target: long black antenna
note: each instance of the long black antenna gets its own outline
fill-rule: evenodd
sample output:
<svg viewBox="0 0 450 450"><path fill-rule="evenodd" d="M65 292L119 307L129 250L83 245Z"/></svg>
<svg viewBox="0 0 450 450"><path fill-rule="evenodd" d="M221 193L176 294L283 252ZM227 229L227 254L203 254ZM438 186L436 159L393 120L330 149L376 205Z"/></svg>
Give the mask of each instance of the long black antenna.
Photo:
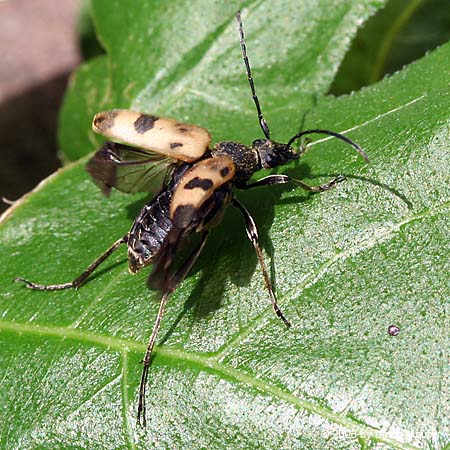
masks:
<svg viewBox="0 0 450 450"><path fill-rule="evenodd" d="M287 144L287 146L291 146L292 143L297 139L298 139L304 135L316 133L329 135L337 138L345 142L353 147L364 159L368 163L370 162L368 157L366 153L362 150L360 146L353 141L347 137L339 133L328 130L318 129L310 130L301 132L295 135L291 138Z"/></svg>
<svg viewBox="0 0 450 450"><path fill-rule="evenodd" d="M268 126L263 116L257 95L256 95L254 83L248 58L247 56L246 47L240 11L238 11L236 15L236 19L238 23L238 27L240 36L240 44L243 58L246 68L247 75L249 84L251 89L253 100L255 104L257 110L259 122L262 130L266 138L270 140L270 131Z"/></svg>

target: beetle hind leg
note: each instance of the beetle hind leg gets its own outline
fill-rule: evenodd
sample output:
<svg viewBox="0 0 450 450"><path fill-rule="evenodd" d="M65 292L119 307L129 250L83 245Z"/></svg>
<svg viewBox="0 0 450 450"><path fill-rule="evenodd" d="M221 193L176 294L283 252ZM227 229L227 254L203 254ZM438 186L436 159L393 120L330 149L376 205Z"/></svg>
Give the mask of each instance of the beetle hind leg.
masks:
<svg viewBox="0 0 450 450"><path fill-rule="evenodd" d="M143 361L142 360L144 366L142 372L139 391L139 396L137 418L137 423L142 425L144 428L146 425L146 405L145 401L149 367L151 362L151 358L154 346L160 327L162 318L164 314L167 301L169 296L183 280L189 272L200 254L206 242L209 232L204 230L200 241L183 264L178 270L169 280L161 299L158 314L151 334Z"/></svg>
<svg viewBox="0 0 450 450"><path fill-rule="evenodd" d="M27 288L35 290L46 291L52 291L59 290L68 289L72 288L77 289L82 285L83 285L91 273L103 262L122 244L128 242L128 234L118 240L110 247L99 257L90 264L74 281L65 283L49 285L38 284L27 280L21 277L16 277L14 281L17 282L24 283Z"/></svg>

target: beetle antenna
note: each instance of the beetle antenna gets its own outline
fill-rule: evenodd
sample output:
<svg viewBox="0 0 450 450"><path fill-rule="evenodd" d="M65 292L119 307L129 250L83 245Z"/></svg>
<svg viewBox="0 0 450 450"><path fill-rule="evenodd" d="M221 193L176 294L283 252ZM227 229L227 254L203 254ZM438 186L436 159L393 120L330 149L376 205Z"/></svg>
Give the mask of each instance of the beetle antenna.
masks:
<svg viewBox="0 0 450 450"><path fill-rule="evenodd" d="M287 144L287 146L291 146L292 143L297 139L298 139L304 135L316 133L329 135L337 138L345 142L353 147L364 159L368 163L370 162L368 157L366 153L362 149L359 145L347 137L339 133L328 130L318 129L310 130L301 132L295 135L291 138Z"/></svg>
<svg viewBox="0 0 450 450"><path fill-rule="evenodd" d="M246 68L247 75L249 84L251 89L253 100L255 104L257 110L259 122L262 130L266 138L270 140L270 131L268 126L263 116L257 95L256 95L254 83L252 76L250 65L247 55L245 40L242 21L240 11L238 11L236 15L236 19L238 23L238 27L240 36L240 44L243 58Z"/></svg>

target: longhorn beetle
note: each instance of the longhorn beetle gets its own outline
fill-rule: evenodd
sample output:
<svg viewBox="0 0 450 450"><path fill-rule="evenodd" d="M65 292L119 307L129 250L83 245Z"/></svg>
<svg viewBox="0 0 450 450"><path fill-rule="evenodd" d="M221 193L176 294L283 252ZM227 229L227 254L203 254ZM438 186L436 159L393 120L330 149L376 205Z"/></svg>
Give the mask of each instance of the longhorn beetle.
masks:
<svg viewBox="0 0 450 450"><path fill-rule="evenodd" d="M264 118L256 92L246 49L242 22L239 11L236 16L243 59L260 126L266 139L254 139L252 146L230 141L220 142L210 147L211 138L207 130L198 126L180 123L175 120L127 110L117 109L96 114L93 120L93 130L109 139L91 158L85 168L107 197L113 187L124 192L150 192L153 196L137 215L129 232L119 239L72 282L50 285L37 284L18 277L16 280L35 290L49 291L81 287L94 270L123 244L127 244L129 272L136 273L149 264L153 264L149 285L162 291L159 309L144 358L139 393L137 422L146 425L146 411L145 400L148 372L153 348L169 296L187 275L204 247L211 228L220 222L226 206L232 204L243 214L248 238L254 247L273 309L287 328L290 324L277 303L258 241L258 233L254 220L246 208L234 195L234 188L243 190L275 184L292 183L311 192L326 191L346 178L341 175L322 185L312 186L283 174L269 175L255 182L248 181L258 170L273 168L299 158L306 151L304 146L297 153L291 145L305 135L316 133L333 136L349 144L368 162L368 158L360 146L342 134L324 129L313 129L297 133L285 144L272 141L269 127ZM201 233L200 240L185 261L176 269L173 264L174 257L182 242L195 232Z"/></svg>

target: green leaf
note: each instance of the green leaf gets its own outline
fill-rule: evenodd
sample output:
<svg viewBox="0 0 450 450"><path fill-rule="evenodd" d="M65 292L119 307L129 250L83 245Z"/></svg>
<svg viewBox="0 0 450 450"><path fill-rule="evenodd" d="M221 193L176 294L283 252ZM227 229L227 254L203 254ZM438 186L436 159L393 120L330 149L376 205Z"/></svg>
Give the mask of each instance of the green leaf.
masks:
<svg viewBox="0 0 450 450"><path fill-rule="evenodd" d="M352 44L343 61L330 90L335 95L351 92L380 80L387 74L391 74L400 69L407 64L422 57L428 51L437 47L450 39L450 9L446 3L438 0L390 0L380 12L369 19L363 27L359 29Z"/></svg>
<svg viewBox="0 0 450 450"><path fill-rule="evenodd" d="M449 156L449 96L450 44L445 45L390 78L348 97L324 98L354 30L375 9L375 3L342 1L338 5L255 2L242 11L256 87L274 137L283 140L297 130L304 112L304 126L342 131L362 145L372 160L368 167L352 149L330 138L314 144L299 164L281 170L316 185L344 171L349 179L333 190L316 196L288 187L273 187L237 194L255 217L266 257L276 282L279 303L294 326L287 331L270 308L257 261L238 213L230 208L222 224L216 228L192 273L170 298L150 373L147 430L135 426L136 404L142 356L158 307L158 295L145 287L146 272L133 277L127 273L124 251L116 253L79 291L35 292L11 282L17 275L42 283L69 282L110 244L126 232L146 198L115 193L105 200L84 172L85 157L59 171L3 216L0 237L0 336L2 348L0 355L2 448L306 448L310 449L397 448L443 448L448 442L448 298ZM85 118L98 107L131 107L175 117L209 127L215 140L232 139L248 142L261 135L244 74L233 15L238 6L196 2L101 2L94 2L94 20L108 55L85 65L75 76L61 120L62 150L68 159L76 159L96 148ZM399 336L390 336L386 329L393 323L401 327Z"/></svg>

